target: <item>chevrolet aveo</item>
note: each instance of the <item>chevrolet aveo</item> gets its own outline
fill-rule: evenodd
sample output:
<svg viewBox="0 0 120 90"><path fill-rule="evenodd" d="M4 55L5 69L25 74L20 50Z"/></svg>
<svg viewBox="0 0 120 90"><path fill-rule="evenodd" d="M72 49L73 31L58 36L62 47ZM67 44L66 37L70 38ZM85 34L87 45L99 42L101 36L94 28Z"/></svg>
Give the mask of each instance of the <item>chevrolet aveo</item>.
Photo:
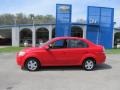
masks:
<svg viewBox="0 0 120 90"><path fill-rule="evenodd" d="M17 53L17 60L16 58L17 64L21 66L21 68L24 68L30 71L35 71L40 69L40 67L47 66L82 66L83 69L89 71L93 70L94 69L96 64L100 64L104 63L106 58L105 54L104 47L99 45L95 45L95 44L85 39L76 37L58 37L51 40L50 40L39 47L28 48L24 49Z"/></svg>

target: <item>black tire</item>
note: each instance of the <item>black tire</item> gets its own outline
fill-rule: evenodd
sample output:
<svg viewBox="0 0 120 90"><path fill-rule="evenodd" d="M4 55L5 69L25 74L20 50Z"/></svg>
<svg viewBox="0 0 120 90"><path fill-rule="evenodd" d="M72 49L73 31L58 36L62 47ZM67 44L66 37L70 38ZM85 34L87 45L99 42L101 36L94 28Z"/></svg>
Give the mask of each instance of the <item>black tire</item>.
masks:
<svg viewBox="0 0 120 90"><path fill-rule="evenodd" d="M35 58L31 58L27 59L27 61L25 63L25 69L27 69L29 71L38 71L40 68L40 62Z"/></svg>
<svg viewBox="0 0 120 90"><path fill-rule="evenodd" d="M87 71L92 71L95 67L95 61L93 59L89 58L85 60L82 65L83 69Z"/></svg>

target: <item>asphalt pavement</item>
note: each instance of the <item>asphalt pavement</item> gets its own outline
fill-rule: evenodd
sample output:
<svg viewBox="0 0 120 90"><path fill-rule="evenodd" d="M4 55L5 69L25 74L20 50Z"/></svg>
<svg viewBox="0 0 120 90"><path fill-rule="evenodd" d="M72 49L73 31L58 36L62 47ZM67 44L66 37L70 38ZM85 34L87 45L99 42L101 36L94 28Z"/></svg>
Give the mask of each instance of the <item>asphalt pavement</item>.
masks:
<svg viewBox="0 0 120 90"><path fill-rule="evenodd" d="M98 65L97 64L96 70L92 71L85 71L83 70L79 67L52 67L42 68L42 70L35 72L30 72L25 70L21 70L19 66L16 64L15 57L15 53L0 53L0 90L120 90L120 54L114 54L116 55L111 54L107 55L107 59L105 63L106 64Z"/></svg>

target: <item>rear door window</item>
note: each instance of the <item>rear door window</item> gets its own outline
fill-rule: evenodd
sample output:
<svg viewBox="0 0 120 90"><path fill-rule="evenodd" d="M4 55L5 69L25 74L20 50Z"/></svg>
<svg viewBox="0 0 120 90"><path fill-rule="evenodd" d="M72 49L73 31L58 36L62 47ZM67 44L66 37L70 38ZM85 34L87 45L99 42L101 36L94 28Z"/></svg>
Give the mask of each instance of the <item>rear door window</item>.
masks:
<svg viewBox="0 0 120 90"><path fill-rule="evenodd" d="M81 40L77 40L73 39L74 40L68 40L68 46L66 47L71 48L87 48L88 46L89 45L85 42Z"/></svg>

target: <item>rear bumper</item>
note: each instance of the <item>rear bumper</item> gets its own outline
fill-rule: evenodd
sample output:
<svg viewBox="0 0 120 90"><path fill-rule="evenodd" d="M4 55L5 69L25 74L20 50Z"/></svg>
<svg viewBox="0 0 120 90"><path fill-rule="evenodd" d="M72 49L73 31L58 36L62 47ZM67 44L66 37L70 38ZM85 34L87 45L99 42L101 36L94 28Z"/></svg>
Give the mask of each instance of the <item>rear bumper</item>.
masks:
<svg viewBox="0 0 120 90"><path fill-rule="evenodd" d="M100 52L98 53L97 54L97 60L96 64L101 64L105 62L106 58L106 54L104 52Z"/></svg>

